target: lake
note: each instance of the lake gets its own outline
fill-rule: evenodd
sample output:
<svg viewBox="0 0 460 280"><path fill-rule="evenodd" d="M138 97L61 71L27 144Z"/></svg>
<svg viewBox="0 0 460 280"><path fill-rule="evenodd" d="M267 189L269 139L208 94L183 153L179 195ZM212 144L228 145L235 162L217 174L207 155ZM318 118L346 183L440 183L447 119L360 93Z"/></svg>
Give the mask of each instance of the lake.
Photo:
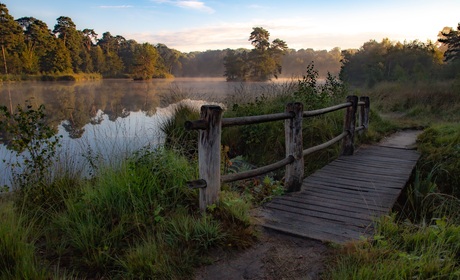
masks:
<svg viewBox="0 0 460 280"><path fill-rule="evenodd" d="M159 128L160 124L170 118L179 102L185 102L191 106L198 108L205 103L221 103L230 104L252 99L262 94L275 94L281 90L285 90L294 84L291 79L279 80L272 82L252 82L244 83L226 82L224 78L178 78L163 80L139 81L113 79L82 82L21 82L0 84L0 104L15 108L18 104L23 105L29 100L36 105L44 104L49 122L57 128L58 133L62 138L59 154L66 162L88 171L88 158L114 164L134 151L146 146L157 146L163 143L164 137ZM10 171L7 164L17 160L11 152L4 145L0 145L0 186L9 185Z"/></svg>

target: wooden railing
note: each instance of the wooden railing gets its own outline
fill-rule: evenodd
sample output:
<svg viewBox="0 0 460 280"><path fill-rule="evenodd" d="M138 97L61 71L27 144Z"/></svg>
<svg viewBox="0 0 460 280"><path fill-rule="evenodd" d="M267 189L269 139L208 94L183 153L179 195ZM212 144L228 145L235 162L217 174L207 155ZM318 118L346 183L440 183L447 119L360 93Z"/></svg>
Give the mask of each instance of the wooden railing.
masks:
<svg viewBox="0 0 460 280"><path fill-rule="evenodd" d="M348 96L345 103L313 111L303 111L303 103L287 103L284 113L233 118L222 118L223 111L221 107L213 105L206 105L201 107L200 120L188 121L184 124L187 129L199 130L198 152L199 164L199 173L200 179L188 183L191 188L200 188L199 201L201 210L205 210L207 206L218 202L221 182L231 182L261 175L275 170L285 166L285 188L289 191L298 191L301 187L304 171L304 157L312 153L330 146L342 140L342 155L352 155L354 151L354 136L356 132L367 129L369 121L369 107L370 103L368 97L361 97L359 101L357 96ZM272 164L240 173L221 175L220 171L221 157L221 131L223 127L254 124L279 120L285 120L285 136L286 158ZM303 150L302 125L303 118L313 117L335 111L346 108L344 120L343 133L324 143ZM359 114L358 125L356 127L356 118Z"/></svg>

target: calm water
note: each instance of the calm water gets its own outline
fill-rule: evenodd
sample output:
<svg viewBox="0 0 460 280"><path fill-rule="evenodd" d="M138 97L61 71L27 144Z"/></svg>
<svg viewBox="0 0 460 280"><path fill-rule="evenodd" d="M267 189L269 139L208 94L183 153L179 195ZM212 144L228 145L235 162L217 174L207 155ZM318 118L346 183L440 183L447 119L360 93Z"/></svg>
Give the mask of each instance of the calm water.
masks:
<svg viewBox="0 0 460 280"><path fill-rule="evenodd" d="M88 172L88 158L90 157L99 161L116 163L120 159L145 146L158 146L165 140L159 128L160 124L170 118L178 102L184 102L198 108L203 104L213 102L233 103L242 98L247 100L258 95L276 93L280 87L286 88L291 81L282 81L262 83L227 83L224 79L216 78L181 78L172 80L135 81L127 80L108 80L84 82L25 82L4 84L0 85L0 104L15 107L19 104L24 105L27 99L34 104L44 104L49 121L57 128L58 134L62 136L62 146L59 150L60 157L65 160L66 164L71 164L84 169ZM9 185L10 171L7 167L7 162L13 162L17 160L14 156L4 145L0 145L0 185Z"/></svg>

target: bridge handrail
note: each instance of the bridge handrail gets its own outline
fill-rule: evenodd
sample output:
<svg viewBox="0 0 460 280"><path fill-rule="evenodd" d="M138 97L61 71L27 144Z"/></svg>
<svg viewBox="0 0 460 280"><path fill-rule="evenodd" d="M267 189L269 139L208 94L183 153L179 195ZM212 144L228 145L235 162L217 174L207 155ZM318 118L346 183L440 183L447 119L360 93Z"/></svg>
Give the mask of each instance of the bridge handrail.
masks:
<svg viewBox="0 0 460 280"><path fill-rule="evenodd" d="M200 139L198 143L198 152L200 176L201 179L189 182L189 187L200 188L200 209L205 210L208 205L218 202L221 182L231 182L261 175L286 166L285 187L290 191L299 191L303 179L304 157L312 153L328 147L342 140L342 155L352 155L354 151L354 133L367 129L369 120L369 107L370 103L368 97L361 97L359 101L357 96L348 96L345 103L340 104L316 110L303 111L303 103L290 103L286 105L285 112L272 114L231 118L222 118L222 108L215 105L205 105L201 107L201 120L187 121L184 126L188 129L200 130ZM221 129L225 127L255 124L281 120L285 120L286 158L266 166L243 172L221 176L220 171L221 153L220 149L221 141ZM346 109L344 120L344 129L341 134L322 144L302 150L302 119L336 111L341 109ZM359 112L359 123L356 127L356 116ZM360 105L360 111L356 110Z"/></svg>

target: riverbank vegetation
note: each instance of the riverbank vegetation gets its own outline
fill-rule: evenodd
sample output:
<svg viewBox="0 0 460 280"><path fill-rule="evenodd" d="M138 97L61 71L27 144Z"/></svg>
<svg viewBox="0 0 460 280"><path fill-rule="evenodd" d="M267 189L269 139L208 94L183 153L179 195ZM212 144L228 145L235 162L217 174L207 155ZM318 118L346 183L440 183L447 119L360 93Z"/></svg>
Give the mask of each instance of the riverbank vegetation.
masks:
<svg viewBox="0 0 460 280"><path fill-rule="evenodd" d="M1 126L9 132L26 129L30 133L20 133L12 140L11 147L19 152L26 148L30 153L23 154L22 169L16 169L18 163L11 163L13 175L13 192L1 196L0 213L2 220L0 227L0 279L111 278L136 279L143 278L170 279L188 278L196 267L206 262L206 252L215 247L232 248L243 248L249 246L255 237L249 221L249 203L238 194L230 191L222 192L221 203L205 214L199 213L197 192L187 187L185 182L196 176L196 164L177 151L160 148L146 148L121 161L117 167L101 166L94 168L90 178L82 177L82 171L64 168L73 165L61 163L59 170L49 169L53 164L54 151L60 138L48 139L49 128L43 120L45 116L42 108L27 106L11 116L6 107L2 107Z"/></svg>
<svg viewBox="0 0 460 280"><path fill-rule="evenodd" d="M459 70L458 65L458 43L448 44L443 68L433 68L432 59L425 59L426 65L422 67L412 64L419 70L411 71L408 67L402 71L382 63L368 64L371 68L379 65L388 72L373 71L361 72L364 76L354 80L357 91L367 91L374 102L373 107L385 118L400 127L423 128L423 133L417 138L418 148L421 154L412 178L391 214L376 221L375 225L376 231L372 239L348 244L337 250L337 255L332 258L328 272L323 276L327 279L456 279L460 278L459 253L460 227L459 165L460 161L460 128L458 124L460 120L460 91L458 85ZM343 67L343 73L358 71L359 65L351 55ZM458 42L458 31L451 30L447 34L451 34L449 42ZM364 47L357 56L360 60L365 53L370 53ZM386 55L376 56L381 62L385 61L384 57L392 52L382 52ZM392 78L391 69L400 73ZM384 45L372 44L377 49ZM352 80L360 75L349 75ZM358 68L346 68L352 64ZM429 52L422 55L430 58ZM457 53L456 57L452 57L452 53Z"/></svg>

